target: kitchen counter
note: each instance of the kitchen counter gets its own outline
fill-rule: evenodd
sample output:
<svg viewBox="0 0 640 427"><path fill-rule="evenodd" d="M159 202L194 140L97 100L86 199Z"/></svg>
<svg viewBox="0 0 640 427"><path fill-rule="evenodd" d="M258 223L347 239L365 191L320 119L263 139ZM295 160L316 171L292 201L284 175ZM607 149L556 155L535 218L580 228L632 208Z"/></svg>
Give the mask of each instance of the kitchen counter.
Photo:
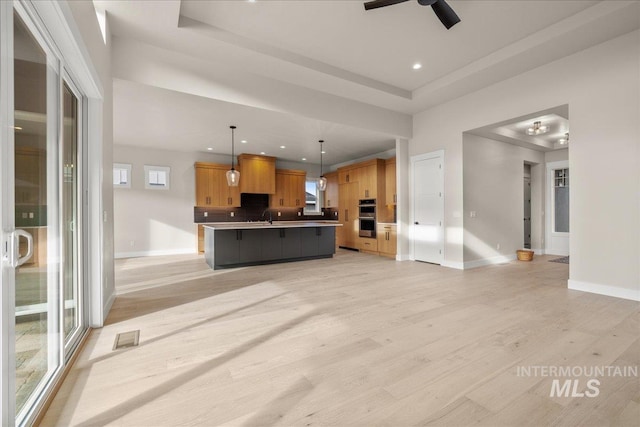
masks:
<svg viewBox="0 0 640 427"><path fill-rule="evenodd" d="M322 258L331 258L335 252L335 228L342 225L335 221L274 221L273 224L266 222L227 222L202 224L204 228L205 261L213 269L230 268L274 263L298 261Z"/></svg>
<svg viewBox="0 0 640 427"><path fill-rule="evenodd" d="M332 227L343 226L337 221L273 221L273 223L269 223L268 221L255 221L253 222L228 222L206 223L200 224L206 227L222 230L237 229L235 230L250 229L256 229L268 227L269 228L290 228L323 227Z"/></svg>

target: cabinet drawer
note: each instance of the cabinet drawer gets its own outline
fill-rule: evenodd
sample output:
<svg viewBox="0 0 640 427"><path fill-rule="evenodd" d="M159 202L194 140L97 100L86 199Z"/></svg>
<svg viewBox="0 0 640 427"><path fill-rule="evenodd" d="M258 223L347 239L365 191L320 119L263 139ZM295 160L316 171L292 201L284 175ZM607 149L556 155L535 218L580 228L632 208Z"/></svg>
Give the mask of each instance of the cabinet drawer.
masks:
<svg viewBox="0 0 640 427"><path fill-rule="evenodd" d="M376 239L364 238L359 238L358 241L358 250L378 252L378 244Z"/></svg>

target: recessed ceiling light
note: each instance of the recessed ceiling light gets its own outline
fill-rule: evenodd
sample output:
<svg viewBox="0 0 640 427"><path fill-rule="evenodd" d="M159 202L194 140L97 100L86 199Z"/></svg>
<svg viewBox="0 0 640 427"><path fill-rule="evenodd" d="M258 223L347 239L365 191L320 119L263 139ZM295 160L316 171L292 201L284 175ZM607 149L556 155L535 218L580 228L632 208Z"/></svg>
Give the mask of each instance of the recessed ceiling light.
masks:
<svg viewBox="0 0 640 427"><path fill-rule="evenodd" d="M281 144L280 149L284 149L287 147L283 145L282 146Z"/></svg>
<svg viewBox="0 0 640 427"><path fill-rule="evenodd" d="M241 140L241 143L246 144L247 142L247 140Z"/></svg>
<svg viewBox="0 0 640 427"><path fill-rule="evenodd" d="M326 154L326 151L321 151L321 154Z"/></svg>
<svg viewBox="0 0 640 427"><path fill-rule="evenodd" d="M14 126L10 127L13 128L15 130L22 130L23 128L19 126Z"/></svg>
<svg viewBox="0 0 640 427"><path fill-rule="evenodd" d="M214 149L212 147L208 147L207 149L208 151L212 151Z"/></svg>
<svg viewBox="0 0 640 427"><path fill-rule="evenodd" d="M308 160L307 159L303 157L301 160L304 161Z"/></svg>
<svg viewBox="0 0 640 427"><path fill-rule="evenodd" d="M422 68L422 64L420 63L414 63L412 67L414 71L415 70L418 70Z"/></svg>
<svg viewBox="0 0 640 427"><path fill-rule="evenodd" d="M262 155L263 155L267 154L263 151L259 153Z"/></svg>

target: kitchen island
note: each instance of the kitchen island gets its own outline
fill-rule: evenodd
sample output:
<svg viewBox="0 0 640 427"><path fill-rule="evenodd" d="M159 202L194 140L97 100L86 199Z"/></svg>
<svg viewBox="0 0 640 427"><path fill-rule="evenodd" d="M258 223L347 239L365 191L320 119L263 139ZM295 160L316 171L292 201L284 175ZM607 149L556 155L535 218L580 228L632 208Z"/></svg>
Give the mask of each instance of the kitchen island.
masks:
<svg viewBox="0 0 640 427"><path fill-rule="evenodd" d="M225 222L204 224L205 238L205 258L208 265L214 270L218 269L325 258L331 258L335 252L335 228L342 225L336 221L274 221L273 223L267 222Z"/></svg>

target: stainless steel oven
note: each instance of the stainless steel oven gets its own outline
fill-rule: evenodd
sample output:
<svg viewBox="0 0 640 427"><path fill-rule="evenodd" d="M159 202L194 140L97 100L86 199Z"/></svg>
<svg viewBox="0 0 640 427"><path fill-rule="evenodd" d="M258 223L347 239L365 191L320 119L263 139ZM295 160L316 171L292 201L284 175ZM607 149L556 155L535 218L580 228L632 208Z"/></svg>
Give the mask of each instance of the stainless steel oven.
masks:
<svg viewBox="0 0 640 427"><path fill-rule="evenodd" d="M359 201L359 236L361 237L376 238L376 199L363 199Z"/></svg>

